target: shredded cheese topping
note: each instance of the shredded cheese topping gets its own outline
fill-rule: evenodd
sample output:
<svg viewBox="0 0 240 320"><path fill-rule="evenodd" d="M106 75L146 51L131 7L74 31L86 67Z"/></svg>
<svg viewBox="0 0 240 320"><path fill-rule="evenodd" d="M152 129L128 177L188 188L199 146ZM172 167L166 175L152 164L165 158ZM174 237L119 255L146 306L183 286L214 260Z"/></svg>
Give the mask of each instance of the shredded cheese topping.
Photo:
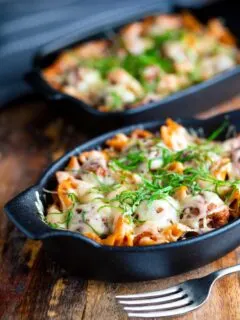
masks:
<svg viewBox="0 0 240 320"><path fill-rule="evenodd" d="M52 228L66 229L80 233L104 245L123 246L133 246L166 243L183 239L187 237L204 233L224 225L233 219L239 217L240 181L240 136L222 142L214 141L226 128L228 124L224 123L207 138L200 138L179 124L167 118L166 124L161 127L159 132L155 134L145 130L137 129L128 135L121 133L106 141L106 149L86 151L77 156L72 156L65 170L56 172L57 187L53 194L54 201L47 209L45 220Z"/></svg>
<svg viewBox="0 0 240 320"><path fill-rule="evenodd" d="M178 15L163 15L152 17L147 17L140 22L134 22L124 27L110 40L103 39L89 41L63 52L52 64L43 70L43 76L51 86L60 91L81 100L102 112L116 112L137 107L150 102L160 100L167 96L190 86L209 79L220 73L232 68L239 63L239 54L235 39L226 28L216 19L212 19L205 25L200 24L196 19L188 13L183 13Z"/></svg>

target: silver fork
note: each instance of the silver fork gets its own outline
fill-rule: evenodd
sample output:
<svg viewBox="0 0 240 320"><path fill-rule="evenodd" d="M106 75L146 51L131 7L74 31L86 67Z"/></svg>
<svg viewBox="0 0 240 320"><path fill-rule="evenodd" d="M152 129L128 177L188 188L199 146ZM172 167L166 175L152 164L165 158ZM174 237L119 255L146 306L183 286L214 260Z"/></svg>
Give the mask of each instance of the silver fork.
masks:
<svg viewBox="0 0 240 320"><path fill-rule="evenodd" d="M129 317L153 318L160 317L167 317L181 315L196 309L206 302L209 297L212 287L215 281L226 275L240 271L240 264L214 272L204 277L196 279L189 280L180 284L163 290L145 293L129 295L120 295L116 296L118 303L120 303L128 314Z"/></svg>

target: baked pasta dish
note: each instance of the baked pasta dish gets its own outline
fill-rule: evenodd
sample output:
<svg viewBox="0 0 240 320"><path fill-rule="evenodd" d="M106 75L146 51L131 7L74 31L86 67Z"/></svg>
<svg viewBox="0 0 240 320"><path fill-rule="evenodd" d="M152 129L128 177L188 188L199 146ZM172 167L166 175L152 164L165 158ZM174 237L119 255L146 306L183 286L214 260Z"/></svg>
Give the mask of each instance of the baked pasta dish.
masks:
<svg viewBox="0 0 240 320"><path fill-rule="evenodd" d="M240 135L222 142L216 140L228 124L224 123L207 138L201 138L194 132L190 131L169 118L156 134L146 130L137 129L129 134L119 133L111 139L107 140L105 148L86 151L76 156L72 156L64 170L56 172L57 186L56 191L50 191L53 195L53 202L48 206L44 221L52 227L78 232L103 245L116 246L140 246L167 243L202 234L222 226L239 217L240 193Z"/></svg>
<svg viewBox="0 0 240 320"><path fill-rule="evenodd" d="M190 13L184 13L177 15L162 15L146 18L139 22L132 23L122 28L119 33L115 34L109 39L104 39L89 41L61 53L55 61L42 72L43 78L54 88L64 93L80 100L100 111L107 112L116 112L134 108L154 101L158 101L171 94L195 84L209 79L216 75L237 65L239 58L235 39L218 19L211 19L206 26L201 24Z"/></svg>

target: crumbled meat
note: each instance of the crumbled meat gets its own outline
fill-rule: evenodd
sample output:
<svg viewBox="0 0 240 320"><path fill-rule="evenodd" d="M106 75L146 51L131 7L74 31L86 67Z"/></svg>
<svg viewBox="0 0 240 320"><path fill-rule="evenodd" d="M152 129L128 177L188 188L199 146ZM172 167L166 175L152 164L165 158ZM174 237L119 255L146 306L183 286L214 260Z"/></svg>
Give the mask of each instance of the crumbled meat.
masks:
<svg viewBox="0 0 240 320"><path fill-rule="evenodd" d="M228 223L229 217L229 210L227 209L225 209L219 212L216 212L211 215L212 220L211 224L213 228L221 227L222 226Z"/></svg>

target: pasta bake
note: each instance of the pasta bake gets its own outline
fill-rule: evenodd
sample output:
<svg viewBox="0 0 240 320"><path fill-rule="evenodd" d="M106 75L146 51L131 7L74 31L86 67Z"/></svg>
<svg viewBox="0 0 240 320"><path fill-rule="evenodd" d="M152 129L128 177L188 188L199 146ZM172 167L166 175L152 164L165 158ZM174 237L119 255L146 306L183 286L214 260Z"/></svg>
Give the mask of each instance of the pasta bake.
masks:
<svg viewBox="0 0 240 320"><path fill-rule="evenodd" d="M237 65L239 61L239 55L234 36L228 31L218 19L212 19L205 26L188 13L173 15L162 15L146 18L141 21L135 22L125 26L117 33L112 35L110 39L101 39L88 41L62 52L51 65L42 70L42 76L53 88L80 100L102 112L117 112L138 107L151 102L160 100L167 96L190 86L209 79L220 73L230 69Z"/></svg>
<svg viewBox="0 0 240 320"><path fill-rule="evenodd" d="M57 185L56 191L52 191L53 200L47 209L45 220L51 227L78 232L103 245L116 246L137 246L152 245L172 242L205 233L220 227L239 217L240 181L240 137L236 136L223 142L216 140L228 124L224 123L207 138L202 138L170 119L167 119L165 124L161 126L159 132L155 133L138 128L129 134L119 133L107 141L104 148L86 151L76 156L71 157L66 167L61 171L56 172Z"/></svg>

